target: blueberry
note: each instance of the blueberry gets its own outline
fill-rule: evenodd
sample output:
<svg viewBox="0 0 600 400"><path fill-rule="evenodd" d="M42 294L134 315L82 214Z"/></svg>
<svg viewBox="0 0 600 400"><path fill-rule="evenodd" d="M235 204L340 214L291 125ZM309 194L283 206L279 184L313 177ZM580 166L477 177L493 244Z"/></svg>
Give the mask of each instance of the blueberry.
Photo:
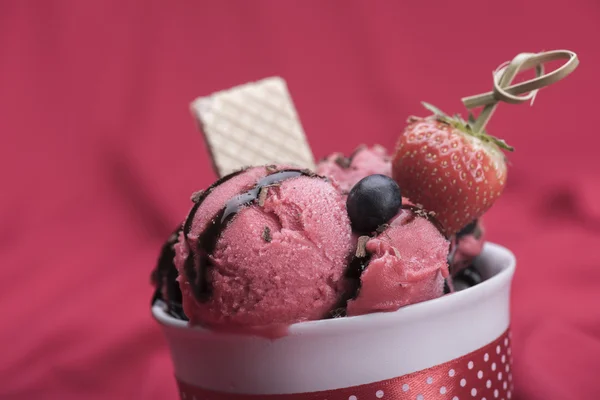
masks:
<svg viewBox="0 0 600 400"><path fill-rule="evenodd" d="M351 190L347 199L347 211L354 230L361 233L369 233L374 231L381 225L386 223L397 214L401 207L402 203L401 192L397 183L389 177L379 174L375 174L366 177L359 181Z"/></svg>

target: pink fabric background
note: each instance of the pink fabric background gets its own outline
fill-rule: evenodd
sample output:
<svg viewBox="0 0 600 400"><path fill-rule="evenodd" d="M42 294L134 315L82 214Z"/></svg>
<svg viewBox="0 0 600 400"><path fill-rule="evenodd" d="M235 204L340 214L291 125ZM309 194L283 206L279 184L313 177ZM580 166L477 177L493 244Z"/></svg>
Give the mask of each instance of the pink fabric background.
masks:
<svg viewBox="0 0 600 400"><path fill-rule="evenodd" d="M539 93L534 107L501 105L488 129L515 146L507 191L486 218L489 238L513 249L520 261L514 284L513 307L515 382L519 399L600 399L600 186L598 105L600 52L600 4L597 0L547 1L252 1L5 1L0 2L0 251L2 257L0 353L0 399L176 399L176 392L164 339L149 315L149 275L161 243L188 211L190 193L209 184L214 178L204 145L189 114L188 103L197 96L250 80L277 74L287 79L316 157L337 150L349 152L360 143L392 145L408 114L422 114L419 100L427 100L451 112L462 112L460 97L491 90L491 70L520 52L567 48L579 53L582 65L569 79Z"/></svg>

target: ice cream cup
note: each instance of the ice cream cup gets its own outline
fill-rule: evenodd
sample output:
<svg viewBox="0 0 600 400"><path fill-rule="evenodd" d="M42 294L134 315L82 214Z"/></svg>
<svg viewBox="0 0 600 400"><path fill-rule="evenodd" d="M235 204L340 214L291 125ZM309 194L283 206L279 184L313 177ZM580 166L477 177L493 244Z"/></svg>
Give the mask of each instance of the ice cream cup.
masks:
<svg viewBox="0 0 600 400"><path fill-rule="evenodd" d="M511 367L509 296L516 263L514 255L502 246L487 242L475 265L486 280L469 289L429 301L405 307L395 312L299 323L290 326L287 336L277 339L217 333L199 327L189 328L186 322L170 317L159 303L153 306L152 313L163 329L169 344L181 398L188 400L298 399L343 400L388 399L510 399L513 391Z"/></svg>

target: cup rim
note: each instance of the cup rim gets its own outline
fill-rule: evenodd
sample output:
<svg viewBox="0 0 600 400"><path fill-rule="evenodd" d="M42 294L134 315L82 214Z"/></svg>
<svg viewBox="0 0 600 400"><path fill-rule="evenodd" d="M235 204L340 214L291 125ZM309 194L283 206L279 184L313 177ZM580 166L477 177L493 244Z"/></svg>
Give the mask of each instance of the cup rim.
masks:
<svg viewBox="0 0 600 400"><path fill-rule="evenodd" d="M515 271L516 265L516 257L508 248L486 241L481 255L491 257L503 257L506 265L501 271L477 285L467 289L434 299L406 306L391 312L378 312L364 315L300 322L289 325L287 336L303 336L331 334L341 334L349 330L355 331L378 329L384 329L391 326L397 326L399 322L408 323L412 320L424 319L457 309L464 305L485 297L491 293L496 292L509 283ZM199 335L236 335L249 336L236 333L227 333L214 331L201 326L189 326L188 321L180 320L169 315L160 303L155 303L151 308L154 319L160 324L166 327Z"/></svg>

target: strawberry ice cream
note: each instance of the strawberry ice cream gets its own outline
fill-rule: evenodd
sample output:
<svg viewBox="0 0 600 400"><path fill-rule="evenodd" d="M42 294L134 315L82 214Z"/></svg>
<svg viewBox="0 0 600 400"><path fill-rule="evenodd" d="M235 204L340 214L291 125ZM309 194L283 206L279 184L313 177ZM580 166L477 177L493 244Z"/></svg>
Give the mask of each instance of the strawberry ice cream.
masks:
<svg viewBox="0 0 600 400"><path fill-rule="evenodd" d="M331 311L343 304L345 297L350 296L348 282L345 276L348 260L353 250L352 233L342 196L328 181L308 171L284 167L269 166L251 168L226 176L197 196L175 247L176 253L175 264L179 272L179 282L182 289L184 311L191 323L218 329L233 330L284 325L327 317Z"/></svg>
<svg viewBox="0 0 600 400"><path fill-rule="evenodd" d="M347 194L354 185L360 180L368 175L379 174L391 176L391 159L384 147L379 145L375 145L370 148L364 145L357 148L350 157L346 157L341 153L337 152L330 155L321 161L317 166L316 172L331 179L339 188L343 194Z"/></svg>
<svg viewBox="0 0 600 400"><path fill-rule="evenodd" d="M432 299L442 296L444 291L444 279L449 276L447 260L449 243L423 211L413 206L405 206L403 210L373 238L369 238L364 245L364 251L361 255L361 248L357 249L358 266L364 269L360 277L360 288L356 297L348 302L347 314L351 316L383 311L393 311L407 305ZM361 256L364 262L360 263Z"/></svg>
<svg viewBox="0 0 600 400"><path fill-rule="evenodd" d="M284 166L261 166L244 169L221 178L206 190L192 195L194 204L185 222L171 236L163 248L152 278L157 288L155 298L166 302L171 315L216 330L278 335L279 329L294 323L345 315L356 315L384 311L394 311L404 306L444 295L444 281L448 274L448 242L431 215L403 198L396 182L388 176L376 173L360 179L346 197L328 180L307 170Z"/></svg>

